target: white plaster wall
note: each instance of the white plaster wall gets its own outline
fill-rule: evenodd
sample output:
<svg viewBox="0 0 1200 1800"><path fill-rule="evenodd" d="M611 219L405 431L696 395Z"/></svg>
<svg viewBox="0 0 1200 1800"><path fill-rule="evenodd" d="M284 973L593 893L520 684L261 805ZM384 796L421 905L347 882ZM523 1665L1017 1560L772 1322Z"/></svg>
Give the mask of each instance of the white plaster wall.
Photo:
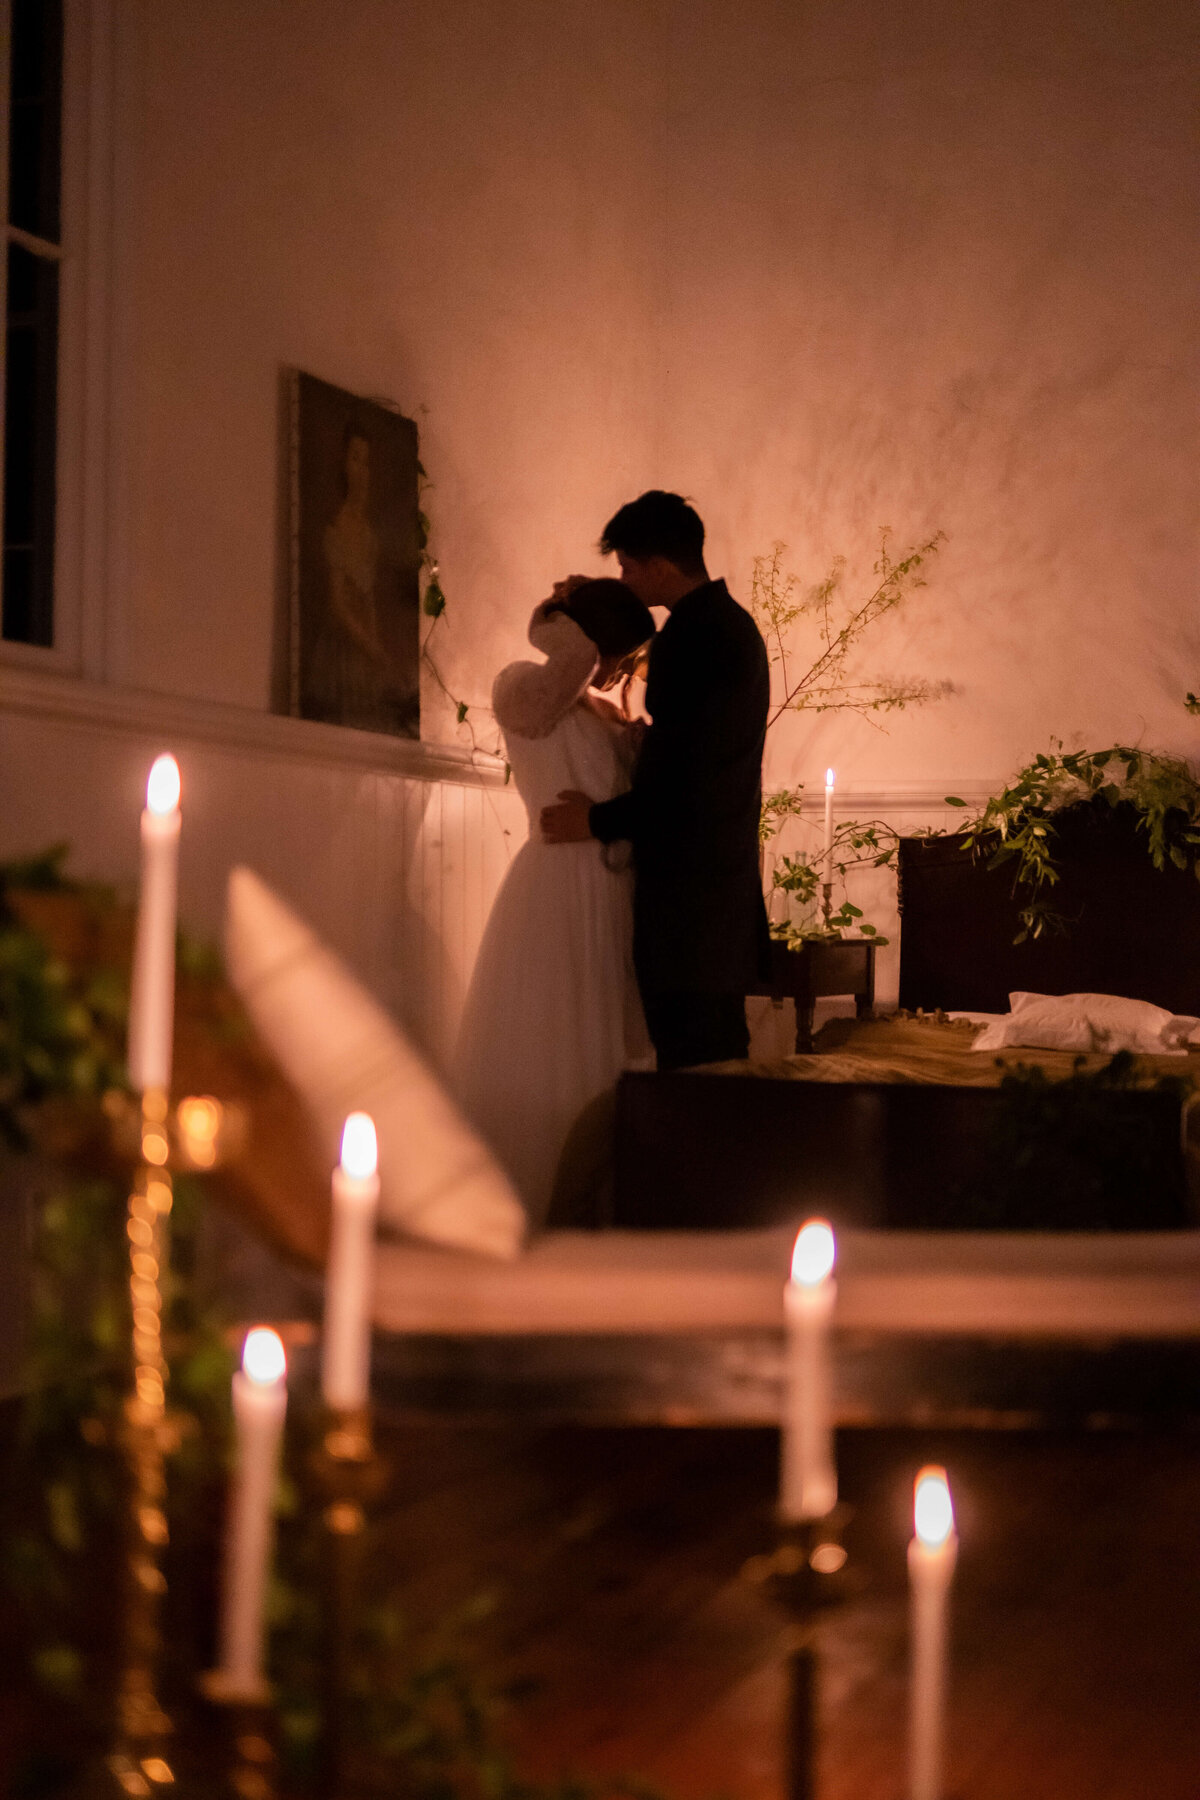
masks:
<svg viewBox="0 0 1200 1800"><path fill-rule="evenodd" d="M830 760L851 784L991 780L1048 739L1134 738L1183 750L1196 741L1179 699L1200 677L1200 630L1194 598L1197 509L1197 24L1189 0L908 0L655 0L341 0L127 0L125 150L135 170L129 382L129 678L148 686L261 707L268 693L278 528L277 369L291 362L359 391L389 395L420 416L450 611L444 656L453 685L474 698L517 644L527 606L565 566L594 566L589 548L612 505L651 482L682 487L710 520L714 564L744 593L753 554L784 538L798 572L815 580L836 551L863 577L880 523L904 540L941 526L950 534L931 588L865 657L869 667L950 679L953 697L880 733L837 717L785 723L771 753L775 774L812 776Z"/></svg>
<svg viewBox="0 0 1200 1800"><path fill-rule="evenodd" d="M637 9L505 0L505 4L302 0L159 0L138 9L136 107L140 175L132 293L135 327L130 676L137 683L258 706L267 704L279 486L277 390L279 367L293 364L363 394L390 396L420 421L444 584L451 600L440 652L455 691L486 700L492 673L552 577L587 556L608 510L640 476L652 407L655 222L651 144L638 121L652 116L655 93Z"/></svg>
<svg viewBox="0 0 1200 1800"><path fill-rule="evenodd" d="M778 772L818 780L827 761L851 782L996 777L1057 734L1096 746L1115 738L1195 751L1198 731L1180 704L1200 666L1197 549L1200 33L1195 7L1170 0L987 4L918 0L899 6L864 0L733 9L701 0L677 11L671 121L671 362L666 374L664 465L710 505L724 562L741 574L749 552L782 537L814 579L841 550L864 591L876 526L892 524L902 543L942 527L950 534L929 589L864 658L864 667L951 679L955 696L928 711L892 720L888 737L845 717L790 721L775 752Z"/></svg>

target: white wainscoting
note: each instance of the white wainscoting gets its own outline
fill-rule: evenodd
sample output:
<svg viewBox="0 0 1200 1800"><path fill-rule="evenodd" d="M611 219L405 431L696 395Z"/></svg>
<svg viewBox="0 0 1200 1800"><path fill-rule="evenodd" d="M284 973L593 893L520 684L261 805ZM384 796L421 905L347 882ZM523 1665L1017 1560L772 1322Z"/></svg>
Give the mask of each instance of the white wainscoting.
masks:
<svg viewBox="0 0 1200 1800"><path fill-rule="evenodd" d="M134 890L139 818L148 763L164 747L177 754L185 784L180 897L181 919L196 934L219 938L227 871L242 861L257 869L355 968L441 1066L451 1047L469 974L493 895L526 830L523 807L496 764L475 762L455 748L418 745L291 720L0 670L0 859L27 855L61 840L71 845L70 870Z"/></svg>

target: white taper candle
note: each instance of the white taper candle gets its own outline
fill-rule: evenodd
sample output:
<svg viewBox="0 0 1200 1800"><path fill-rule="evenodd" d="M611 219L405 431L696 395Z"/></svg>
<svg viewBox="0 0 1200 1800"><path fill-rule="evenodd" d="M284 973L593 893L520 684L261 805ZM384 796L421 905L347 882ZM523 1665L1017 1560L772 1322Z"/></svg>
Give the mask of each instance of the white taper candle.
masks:
<svg viewBox="0 0 1200 1800"><path fill-rule="evenodd" d="M376 1136L373 1122L365 1113L353 1113L345 1122L340 1165L333 1173L331 1239L326 1283L322 1354L322 1396L329 1409L349 1411L364 1407L368 1397L374 1237L379 1188Z"/></svg>
<svg viewBox="0 0 1200 1800"><path fill-rule="evenodd" d="M141 816L141 873L130 998L128 1062L129 1083L136 1092L169 1088L172 1064L178 852L181 828L179 769L172 755L162 755L153 763L147 786L147 805Z"/></svg>
<svg viewBox="0 0 1200 1800"><path fill-rule="evenodd" d="M833 806L835 787L835 771L831 768L827 768L825 782L824 821L824 863L823 882L828 885L832 884L833 876L833 845L834 841Z"/></svg>
<svg viewBox="0 0 1200 1800"><path fill-rule="evenodd" d="M266 1328L256 1328L247 1334L243 1354L243 1368L234 1374L232 1387L236 1462L228 1518L218 1674L225 1691L252 1697L263 1684L265 1597L273 1531L273 1503L287 1400L285 1352L278 1334Z"/></svg>
<svg viewBox="0 0 1200 1800"><path fill-rule="evenodd" d="M785 1520L823 1519L837 1503L837 1478L833 1452L830 1329L836 1298L836 1283L832 1274L837 1249L832 1228L826 1220L808 1220L801 1230L794 1246L791 1277L785 1289L786 1357L781 1465L780 1509Z"/></svg>
<svg viewBox="0 0 1200 1800"><path fill-rule="evenodd" d="M910 1800L941 1800L943 1725L945 1705L948 1597L958 1553L953 1510L945 1469L929 1465L917 1475L914 1492L914 1535L908 1550L911 1611L910 1729L909 1746Z"/></svg>

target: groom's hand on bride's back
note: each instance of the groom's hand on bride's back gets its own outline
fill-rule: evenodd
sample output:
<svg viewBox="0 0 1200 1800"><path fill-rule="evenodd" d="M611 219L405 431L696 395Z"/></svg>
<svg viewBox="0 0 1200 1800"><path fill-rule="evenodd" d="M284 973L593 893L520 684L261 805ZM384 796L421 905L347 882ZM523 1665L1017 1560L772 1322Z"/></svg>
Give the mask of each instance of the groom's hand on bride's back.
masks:
<svg viewBox="0 0 1200 1800"><path fill-rule="evenodd" d="M540 824L543 841L552 844L582 842L592 837L588 816L593 802L589 796L577 790L560 791L557 803L543 807L540 817Z"/></svg>

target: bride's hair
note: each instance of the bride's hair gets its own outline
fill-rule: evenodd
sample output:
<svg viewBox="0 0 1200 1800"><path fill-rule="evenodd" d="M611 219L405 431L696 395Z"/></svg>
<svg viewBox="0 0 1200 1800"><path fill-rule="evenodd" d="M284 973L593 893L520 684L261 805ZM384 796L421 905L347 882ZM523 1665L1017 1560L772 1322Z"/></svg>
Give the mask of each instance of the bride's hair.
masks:
<svg viewBox="0 0 1200 1800"><path fill-rule="evenodd" d="M651 613L626 584L614 578L598 578L581 584L564 600L553 603L545 609L547 617L559 610L571 618L604 656L626 656L653 637L656 629Z"/></svg>

